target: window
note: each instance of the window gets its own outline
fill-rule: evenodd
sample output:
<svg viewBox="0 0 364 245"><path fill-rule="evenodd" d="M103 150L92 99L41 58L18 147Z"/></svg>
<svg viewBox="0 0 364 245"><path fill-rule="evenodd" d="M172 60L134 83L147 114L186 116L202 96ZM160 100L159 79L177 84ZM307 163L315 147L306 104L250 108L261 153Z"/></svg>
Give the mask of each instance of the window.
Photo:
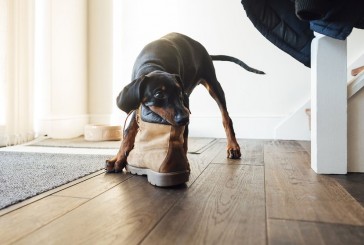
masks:
<svg viewBox="0 0 364 245"><path fill-rule="evenodd" d="M33 80L33 44L34 16L33 12L34 6L34 0L29 0L25 1L19 0L0 0L0 146L18 144L33 139Z"/></svg>
<svg viewBox="0 0 364 245"><path fill-rule="evenodd" d="M6 92L5 94L6 70L6 62L7 40L6 36L8 23L8 15L7 17L8 11L7 0L0 0L0 134L2 133L1 127L4 127L5 123L5 115L6 113L5 100Z"/></svg>

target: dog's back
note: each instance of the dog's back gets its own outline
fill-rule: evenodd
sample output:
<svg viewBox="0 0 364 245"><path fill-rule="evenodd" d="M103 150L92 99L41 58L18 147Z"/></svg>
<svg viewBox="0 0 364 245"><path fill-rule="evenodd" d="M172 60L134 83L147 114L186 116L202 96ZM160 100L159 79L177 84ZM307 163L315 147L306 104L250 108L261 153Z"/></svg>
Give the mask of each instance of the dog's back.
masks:
<svg viewBox="0 0 364 245"><path fill-rule="evenodd" d="M162 70L172 74L179 74L184 82L187 82L192 84L202 77L203 77L205 73L209 74L213 68L211 59L205 48L198 42L182 34L176 33L169 33L161 38L146 45L137 58L133 70L132 80L133 80L154 70Z"/></svg>

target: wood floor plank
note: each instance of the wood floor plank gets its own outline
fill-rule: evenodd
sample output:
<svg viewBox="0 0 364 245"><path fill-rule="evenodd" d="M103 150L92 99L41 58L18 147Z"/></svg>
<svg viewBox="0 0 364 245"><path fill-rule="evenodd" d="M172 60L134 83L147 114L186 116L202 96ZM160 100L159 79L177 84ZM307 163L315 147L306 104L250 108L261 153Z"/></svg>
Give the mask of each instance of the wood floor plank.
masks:
<svg viewBox="0 0 364 245"><path fill-rule="evenodd" d="M297 143L299 143L304 150L310 155L311 155L311 141L297 141Z"/></svg>
<svg viewBox="0 0 364 245"><path fill-rule="evenodd" d="M191 176L188 184L175 188L159 188L151 186L144 177L125 174L102 174L68 185L20 208L3 213L0 217L0 244L141 244L220 244L307 244L361 244L364 239L364 208L356 201L362 201L362 175L358 175L354 178L347 176L317 175L310 167L310 156L300 142L288 141L239 140L243 155L240 161L226 159L226 142L222 139L207 144L199 154L188 154L191 167ZM206 143L205 139L190 140L191 145L196 148ZM358 194L350 196L350 190Z"/></svg>
<svg viewBox="0 0 364 245"><path fill-rule="evenodd" d="M334 179L341 185L364 207L364 173L348 173L344 175L338 174L340 175L327 175L331 178ZM309 155L311 155L311 142L309 141L298 141L299 144L306 150Z"/></svg>
<svg viewBox="0 0 364 245"><path fill-rule="evenodd" d="M21 238L33 232L63 215L81 205L87 201L86 199L74 198L60 197L50 196L33 203L0 217L0 244L11 244Z"/></svg>
<svg viewBox="0 0 364 245"><path fill-rule="evenodd" d="M329 177L335 180L347 191L363 206L364 206L364 173L349 173L345 175L330 175Z"/></svg>
<svg viewBox="0 0 364 245"><path fill-rule="evenodd" d="M174 206L156 227L146 238L142 244L265 244L266 239L265 216L264 183L264 170L262 166L210 164L208 167L180 201Z"/></svg>
<svg viewBox="0 0 364 245"><path fill-rule="evenodd" d="M88 179L90 179L96 176L104 173L104 169L78 179L50 190L42 193L31 198L27 199L23 201L10 206L4 209L0 209L0 217L7 214L8 213L13 212L13 211L28 205L32 203L42 199L53 194L61 191L84 181Z"/></svg>
<svg viewBox="0 0 364 245"><path fill-rule="evenodd" d="M200 137L202 138L196 137L190 137L192 138L188 138L188 152L192 154L199 154L203 152L207 147L217 139L213 138L206 138Z"/></svg>
<svg viewBox="0 0 364 245"><path fill-rule="evenodd" d="M290 145L290 142L274 141L266 143L264 155L265 159L266 203L267 201L267 214L268 218L314 221L322 222L357 225L364 225L364 208L340 185L336 181L325 175L317 175L310 167L310 158L306 151L302 151L296 147L297 142Z"/></svg>
<svg viewBox="0 0 364 245"><path fill-rule="evenodd" d="M259 165L263 165L264 163L264 141L260 140L249 140L239 139L238 142L240 146L241 152L242 154L241 159L229 159L227 158L226 149L226 141L225 139L221 139L219 144L224 144L224 146L217 155L216 158L211 162L213 163L232 164L238 164Z"/></svg>
<svg viewBox="0 0 364 245"><path fill-rule="evenodd" d="M209 147L202 152L203 153L197 154L188 154L187 156L190 164L191 172L189 182L187 182L187 186L190 186L206 168L221 150L225 148L225 145L220 143L216 143L208 146Z"/></svg>
<svg viewBox="0 0 364 245"><path fill-rule="evenodd" d="M77 197L82 198L86 198L90 199L95 197L100 194L110 189L124 181L133 176L125 173L104 173L80 183L78 185L72 186L54 194L54 195L59 196Z"/></svg>
<svg viewBox="0 0 364 245"><path fill-rule="evenodd" d="M78 208L30 234L15 244L118 244L138 244L143 238L157 223L170 208L181 196L185 188L174 189L170 188L160 188L150 185L145 178L140 176L128 179L110 190L94 198Z"/></svg>
<svg viewBox="0 0 364 245"><path fill-rule="evenodd" d="M278 152L306 152L307 154L307 150L306 148L302 146L301 142L300 142L293 140L268 140L270 141L265 141L264 147L264 151L267 152L275 151Z"/></svg>
<svg viewBox="0 0 364 245"><path fill-rule="evenodd" d="M357 226L336 224L322 223L298 221L269 219L268 222L268 243L272 245L280 245L285 244L289 245L293 244L300 245L341 245L345 244L356 245L362 245L364 240L364 226Z"/></svg>
<svg viewBox="0 0 364 245"><path fill-rule="evenodd" d="M47 224L57 218L61 217L62 215L86 202L86 201L112 188L126 179L132 177L129 175L123 174L100 174L79 183L75 185L71 185L67 188L61 190L50 196L45 197L39 201L30 204L0 218L0 227L7 227L4 229L0 229L0 244L4 244L3 242L7 241L10 243L18 239Z"/></svg>
<svg viewBox="0 0 364 245"><path fill-rule="evenodd" d="M64 197L93 198L110 189L129 178L132 175L120 173L122 174L102 174L78 184L70 187L54 194L54 196L60 197ZM137 223L144 219L141 216L130 213L131 217L125 216L123 212L124 208L124 201L118 202L122 198L122 194L120 194L121 197L117 198L107 205L106 209L104 208L103 197L101 197L95 201L91 201L98 203L96 207L91 204L87 204L95 208L91 208L91 214L93 210L98 210L100 205L104 211L100 216L105 216L110 222L106 221L105 226L113 230L113 222L109 215L115 216L120 219L127 218L127 220L133 222ZM213 145L200 154L192 154L189 159L191 165L192 173L190 181L187 185L191 185L194 181L206 167L217 153L220 146L216 145ZM60 218L60 220L65 220L63 225L57 221L44 228L39 231L40 236L36 234L24 239L18 243L26 243L38 241L44 241L48 239L48 229L53 230L52 228L47 228L58 224L61 226L68 223L70 227L74 227L69 229L80 232L78 225L73 226L76 219L77 221L77 214L73 215L70 214L65 217ZM177 192L177 196L171 197L172 202L179 197L179 192L184 190L166 190L152 187L147 182L145 177L138 176L130 182L136 182L140 185L134 190L130 190L132 184L126 184L130 187L123 193L136 191L138 193L135 197L143 198L139 190L145 184L147 189L153 193L153 191L160 192ZM155 212L154 208L158 209L159 206L164 206L163 205L154 205L150 208L143 210L143 214ZM133 209L134 204L128 200L125 208ZM52 240L52 243L63 243L65 239L61 238L61 239ZM117 215L113 214L108 209L115 209L120 211ZM104 195L107 199L116 190L113 190ZM100 234L100 241L104 235L108 235L106 230L104 230L105 234ZM133 229L131 229L130 237L133 242ZM100 218L98 217L93 220L88 221L91 223ZM73 211L82 213L83 207L78 211ZM91 234L86 231L85 233L81 232L81 234ZM136 236L136 241L142 237ZM160 212L158 217L164 214ZM155 222L159 219L157 218L153 221ZM84 241L89 241L87 237ZM146 219L148 220L148 215L146 215ZM33 236L37 237L36 239L32 238ZM64 234L68 234L67 230ZM128 193L127 196L132 194ZM95 211L99 214L99 211ZM101 218L102 221L105 218ZM44 234L43 231L47 231Z"/></svg>

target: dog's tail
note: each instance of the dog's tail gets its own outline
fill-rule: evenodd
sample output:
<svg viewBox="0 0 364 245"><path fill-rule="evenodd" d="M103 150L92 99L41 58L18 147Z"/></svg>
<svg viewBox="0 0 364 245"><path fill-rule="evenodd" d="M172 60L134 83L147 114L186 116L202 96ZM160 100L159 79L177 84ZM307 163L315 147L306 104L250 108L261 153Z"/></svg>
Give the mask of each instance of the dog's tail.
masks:
<svg viewBox="0 0 364 245"><path fill-rule="evenodd" d="M266 74L262 71L258 70L251 67L250 67L242 61L234 57L225 55L211 55L209 56L213 59L211 60L222 61L228 61L233 62L237 64L242 67L248 71L258 74Z"/></svg>

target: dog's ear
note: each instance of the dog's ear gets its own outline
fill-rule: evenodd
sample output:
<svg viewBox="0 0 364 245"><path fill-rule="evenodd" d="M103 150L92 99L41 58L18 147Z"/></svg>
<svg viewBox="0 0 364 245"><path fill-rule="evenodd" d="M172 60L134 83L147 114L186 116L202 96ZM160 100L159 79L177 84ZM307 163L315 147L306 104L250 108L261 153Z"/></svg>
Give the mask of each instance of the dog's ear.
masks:
<svg viewBox="0 0 364 245"><path fill-rule="evenodd" d="M126 86L124 88L120 93L117 98L117 106L122 110L127 113L128 113L133 110L138 108L141 102L143 94L143 88L142 84L146 79L145 75L141 77L136 79Z"/></svg>
<svg viewBox="0 0 364 245"><path fill-rule="evenodd" d="M184 104L188 109L189 107L189 99L188 95L185 91L183 83L181 78L180 75L176 74L173 74L176 80L179 84L181 86L183 95L183 100Z"/></svg>
<svg viewBox="0 0 364 245"><path fill-rule="evenodd" d="M180 75L176 74L173 74L173 75L178 83L179 83L179 84L183 89L183 83L181 78Z"/></svg>

